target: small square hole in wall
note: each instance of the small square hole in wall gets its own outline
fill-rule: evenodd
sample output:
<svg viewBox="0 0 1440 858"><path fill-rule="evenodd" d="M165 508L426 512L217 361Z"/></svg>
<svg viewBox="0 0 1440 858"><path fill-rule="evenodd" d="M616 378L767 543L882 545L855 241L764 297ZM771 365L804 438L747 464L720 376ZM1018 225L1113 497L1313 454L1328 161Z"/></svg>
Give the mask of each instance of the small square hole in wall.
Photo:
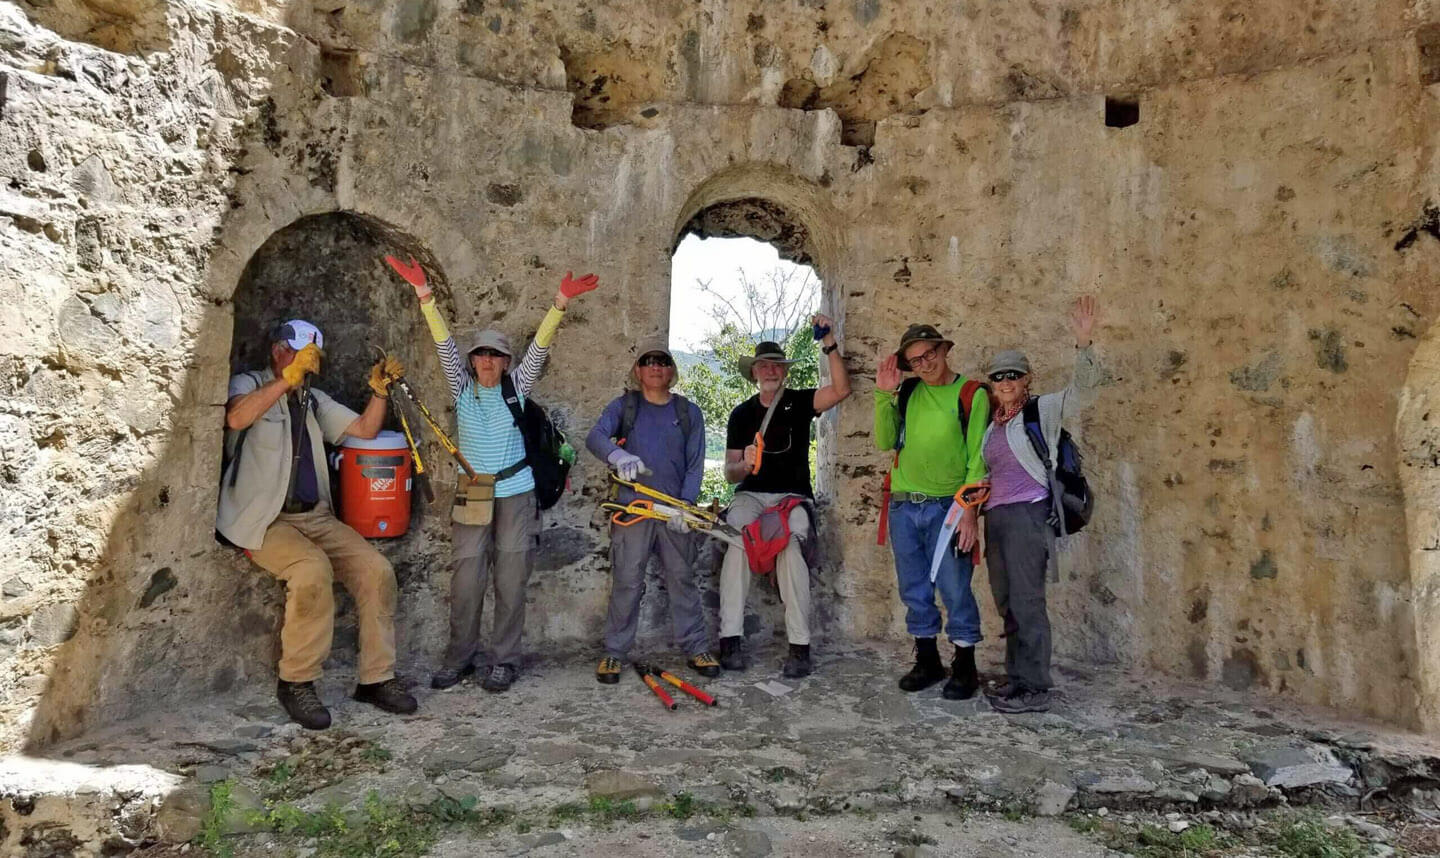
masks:
<svg viewBox="0 0 1440 858"><path fill-rule="evenodd" d="M1416 29L1416 42L1420 79L1423 86L1440 82L1440 24L1429 24Z"/></svg>
<svg viewBox="0 0 1440 858"><path fill-rule="evenodd" d="M1140 115L1140 106L1138 98L1109 97L1105 98L1105 127L1120 128L1128 127L1138 123Z"/></svg>
<svg viewBox="0 0 1440 858"><path fill-rule="evenodd" d="M349 97L365 94L365 88L360 78L356 52L347 50L322 48L320 60L320 73L322 88L328 94L335 97Z"/></svg>

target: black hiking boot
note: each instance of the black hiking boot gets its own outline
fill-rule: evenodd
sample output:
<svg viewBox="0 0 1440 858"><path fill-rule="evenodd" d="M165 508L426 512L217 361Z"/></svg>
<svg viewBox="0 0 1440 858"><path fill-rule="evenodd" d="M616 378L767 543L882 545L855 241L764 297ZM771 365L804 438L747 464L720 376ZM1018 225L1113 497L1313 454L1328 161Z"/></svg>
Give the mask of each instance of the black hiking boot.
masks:
<svg viewBox="0 0 1440 858"><path fill-rule="evenodd" d="M358 684L353 695L353 699L370 704L387 712L406 715L414 713L418 707L416 699L408 693L397 679L392 678L381 682L368 684Z"/></svg>
<svg viewBox="0 0 1440 858"><path fill-rule="evenodd" d="M946 673L939 656L935 637L915 638L916 661L912 669L899 679L899 687L904 691L913 692L925 689L945 678Z"/></svg>
<svg viewBox="0 0 1440 858"><path fill-rule="evenodd" d="M443 668L433 673L430 684L432 689L441 690L452 687L457 684L465 677L471 675L475 672L475 666L471 663L459 669Z"/></svg>
<svg viewBox="0 0 1440 858"><path fill-rule="evenodd" d="M789 656L785 661L782 668L782 675L786 678L799 678L810 675L812 671L812 665L809 645L789 644Z"/></svg>
<svg viewBox="0 0 1440 858"><path fill-rule="evenodd" d="M331 714L320 699L312 681L295 683L279 680L277 684L277 698L291 719L307 730L322 730L331 726Z"/></svg>
<svg viewBox="0 0 1440 858"><path fill-rule="evenodd" d="M956 646L951 669L951 677L942 690L942 697L951 700L964 700L972 698L979 689L979 679L975 659L975 650L973 646L968 647Z"/></svg>
<svg viewBox="0 0 1440 858"><path fill-rule="evenodd" d="M735 636L733 637L723 637L719 639L720 651L720 664L727 671L744 671L748 666L748 661L743 650L743 637Z"/></svg>
<svg viewBox="0 0 1440 858"><path fill-rule="evenodd" d="M518 675L518 671L513 665L506 663L493 665L482 681L481 687L488 692L500 693L509 689Z"/></svg>

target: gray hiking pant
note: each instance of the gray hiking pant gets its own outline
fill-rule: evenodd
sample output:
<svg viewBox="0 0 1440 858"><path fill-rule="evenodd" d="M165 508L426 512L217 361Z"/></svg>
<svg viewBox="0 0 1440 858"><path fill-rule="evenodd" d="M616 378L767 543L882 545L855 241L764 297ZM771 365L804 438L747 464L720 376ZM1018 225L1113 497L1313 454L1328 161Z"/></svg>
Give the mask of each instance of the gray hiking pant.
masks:
<svg viewBox="0 0 1440 858"><path fill-rule="evenodd" d="M603 636L603 645L608 656L623 660L633 645L637 634L640 606L645 590L646 567L652 554L659 562L669 600L672 629L676 645L692 656L708 651L709 646L700 597L693 570L695 547L693 534L675 534L660 520L642 520L628 526L611 525L612 586Z"/></svg>
<svg viewBox="0 0 1440 858"><path fill-rule="evenodd" d="M445 669L460 670L470 664L478 650L481 616L486 590L494 586L494 629L491 641L494 663L518 666L525 613L525 588L534 566L535 536L539 525L533 491L510 497L496 498L493 519L487 526L452 524L454 563L450 594L450 634L443 665Z"/></svg>
<svg viewBox="0 0 1440 858"><path fill-rule="evenodd" d="M1046 607L1045 584L1047 566L1054 551L1055 534L1047 522L1048 502L1007 504L985 510L985 555L991 587L997 610L1003 621L1006 644L1006 671L1012 684L1034 691L1051 689L1051 630Z"/></svg>

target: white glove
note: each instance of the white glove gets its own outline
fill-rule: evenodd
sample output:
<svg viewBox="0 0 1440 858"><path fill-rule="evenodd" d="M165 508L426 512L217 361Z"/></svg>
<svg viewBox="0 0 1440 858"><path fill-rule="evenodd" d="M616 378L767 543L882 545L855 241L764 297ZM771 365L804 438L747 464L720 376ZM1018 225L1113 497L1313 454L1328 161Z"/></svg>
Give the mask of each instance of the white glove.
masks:
<svg viewBox="0 0 1440 858"><path fill-rule="evenodd" d="M637 456L618 448L608 456L607 460L621 479L634 482L641 472L647 470L643 461Z"/></svg>
<svg viewBox="0 0 1440 858"><path fill-rule="evenodd" d="M670 516L666 521L667 526L672 532L679 533L688 533L689 529L686 523L684 512L677 509Z"/></svg>

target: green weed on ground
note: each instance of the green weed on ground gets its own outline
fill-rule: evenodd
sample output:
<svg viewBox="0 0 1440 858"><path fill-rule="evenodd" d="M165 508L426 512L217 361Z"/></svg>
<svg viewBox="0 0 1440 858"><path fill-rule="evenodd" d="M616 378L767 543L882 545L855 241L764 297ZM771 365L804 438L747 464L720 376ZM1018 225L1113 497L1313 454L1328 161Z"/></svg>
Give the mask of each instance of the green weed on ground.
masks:
<svg viewBox="0 0 1440 858"><path fill-rule="evenodd" d="M1344 826L1334 827L1327 826L1321 818L1312 814L1304 814L1283 822L1273 837L1272 845L1284 858L1361 858L1369 854L1369 847L1349 828Z"/></svg>

